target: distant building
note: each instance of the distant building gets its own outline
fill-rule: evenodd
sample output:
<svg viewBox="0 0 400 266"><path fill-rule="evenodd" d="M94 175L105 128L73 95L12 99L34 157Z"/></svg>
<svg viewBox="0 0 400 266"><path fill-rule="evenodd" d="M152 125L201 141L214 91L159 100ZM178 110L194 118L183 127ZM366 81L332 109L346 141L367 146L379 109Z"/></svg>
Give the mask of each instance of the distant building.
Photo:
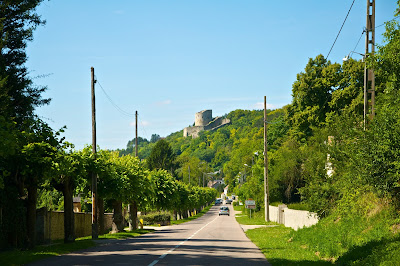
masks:
<svg viewBox="0 0 400 266"><path fill-rule="evenodd" d="M210 180L207 185L208 187L217 189L219 186L224 185L224 181L222 180Z"/></svg>
<svg viewBox="0 0 400 266"><path fill-rule="evenodd" d="M225 125L230 124L230 120L226 118L220 117L212 118L212 110L202 110L204 111L197 112L195 115L195 125L193 126L184 128L183 132L183 136L185 137L192 136L192 138L196 138L198 137L200 132L206 130L214 130L219 128Z"/></svg>

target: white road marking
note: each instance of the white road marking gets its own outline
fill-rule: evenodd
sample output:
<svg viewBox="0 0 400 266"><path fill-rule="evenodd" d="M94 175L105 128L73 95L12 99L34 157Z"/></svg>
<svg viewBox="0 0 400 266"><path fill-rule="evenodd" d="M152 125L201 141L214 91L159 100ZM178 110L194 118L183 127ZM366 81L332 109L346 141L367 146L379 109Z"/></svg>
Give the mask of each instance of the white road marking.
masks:
<svg viewBox="0 0 400 266"><path fill-rule="evenodd" d="M173 248L168 251L159 257L159 260L155 260L150 264L147 266L152 266L156 265L159 261L160 260L164 258L170 253L174 251L174 250L178 248L182 245L187 241L194 237L194 236L210 224L218 218L218 216L210 222L205 225L188 238L185 240L181 242Z"/></svg>
<svg viewBox="0 0 400 266"><path fill-rule="evenodd" d="M153 261L151 264L147 265L149 266L153 266L158 263L158 260Z"/></svg>

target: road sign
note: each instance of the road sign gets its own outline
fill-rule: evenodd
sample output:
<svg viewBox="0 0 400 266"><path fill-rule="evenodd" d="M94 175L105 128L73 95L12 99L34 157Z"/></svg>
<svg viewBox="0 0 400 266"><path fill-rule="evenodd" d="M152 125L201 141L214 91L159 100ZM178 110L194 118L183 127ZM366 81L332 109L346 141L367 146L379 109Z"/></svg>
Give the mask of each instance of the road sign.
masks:
<svg viewBox="0 0 400 266"><path fill-rule="evenodd" d="M245 203L246 206L244 206L248 209L255 209L255 200L249 199L250 200L246 200Z"/></svg>
<svg viewBox="0 0 400 266"><path fill-rule="evenodd" d="M255 200L246 200L245 203L245 205L255 205Z"/></svg>

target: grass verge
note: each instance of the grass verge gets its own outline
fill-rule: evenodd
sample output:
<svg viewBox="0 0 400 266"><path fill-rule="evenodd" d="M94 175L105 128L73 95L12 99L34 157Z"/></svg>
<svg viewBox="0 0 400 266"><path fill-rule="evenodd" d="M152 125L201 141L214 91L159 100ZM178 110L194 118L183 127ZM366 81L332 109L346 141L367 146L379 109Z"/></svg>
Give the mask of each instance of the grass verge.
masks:
<svg viewBox="0 0 400 266"><path fill-rule="evenodd" d="M266 257L269 262L273 265L325 265L332 264L321 259L310 249L298 242L292 242L294 230L283 226L273 222L265 222L263 211L256 212L252 213L252 218L250 219L248 215L249 211L245 209L245 206L234 206L234 211L242 211L243 216L236 217L236 219L240 224L249 225L277 225L273 227L264 227L246 231L246 234L251 241L256 244Z"/></svg>
<svg viewBox="0 0 400 266"><path fill-rule="evenodd" d="M47 257L56 256L69 253L75 251L92 247L96 245L96 241L92 240L90 235L89 237L77 238L75 242L71 243L64 243L61 241L56 241L50 245L44 245L38 246L31 250L16 250L0 252L0 265L23 265L29 263L47 258ZM149 232L151 232L154 230L137 230L129 232L123 232L115 234L110 234L100 235L98 239L123 239L127 238L136 237Z"/></svg>
<svg viewBox="0 0 400 266"><path fill-rule="evenodd" d="M209 209L214 205L210 205L206 207L202 210L202 211L195 215L188 218L183 219L179 220L175 220L171 221L171 225L180 224L191 221L198 218L202 216L209 211Z"/></svg>
<svg viewBox="0 0 400 266"><path fill-rule="evenodd" d="M293 242L291 236L293 229L285 227L282 225L274 227L266 227L249 230L246 233L250 240L257 245L272 265L319 265L331 265L331 263L320 259L314 252L308 249L297 242Z"/></svg>
<svg viewBox="0 0 400 266"><path fill-rule="evenodd" d="M238 224L249 225L267 225L276 224L278 223L270 222L266 222L265 220L263 211L255 212L253 209L251 219L249 215L250 213L249 209L245 209L245 205L237 205L232 207L235 209L233 210L238 211L242 211L242 214L238 214L236 218L236 220L240 223Z"/></svg>

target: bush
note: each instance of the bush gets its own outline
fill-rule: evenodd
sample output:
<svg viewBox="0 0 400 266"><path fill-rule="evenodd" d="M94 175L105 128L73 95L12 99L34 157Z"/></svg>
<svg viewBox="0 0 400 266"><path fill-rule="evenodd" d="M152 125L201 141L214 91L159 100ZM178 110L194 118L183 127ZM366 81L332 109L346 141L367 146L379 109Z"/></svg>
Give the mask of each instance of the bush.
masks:
<svg viewBox="0 0 400 266"><path fill-rule="evenodd" d="M152 214L143 215L138 218L143 219L144 226L145 225L153 225L157 224L162 225L170 225L171 219L171 214L167 213L150 213Z"/></svg>

